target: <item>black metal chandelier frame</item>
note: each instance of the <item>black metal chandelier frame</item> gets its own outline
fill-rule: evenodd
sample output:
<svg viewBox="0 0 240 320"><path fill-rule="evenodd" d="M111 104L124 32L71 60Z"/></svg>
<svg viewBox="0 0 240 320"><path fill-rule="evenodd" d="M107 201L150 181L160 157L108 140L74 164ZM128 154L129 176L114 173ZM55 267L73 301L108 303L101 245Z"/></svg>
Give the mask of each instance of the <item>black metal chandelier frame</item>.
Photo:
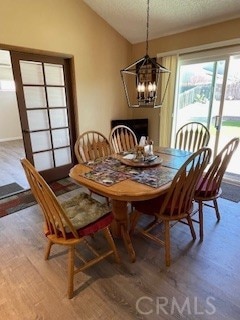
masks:
<svg viewBox="0 0 240 320"><path fill-rule="evenodd" d="M128 106L136 108L140 107L151 108L156 108L161 107L165 97L168 85L170 78L170 70L169 70L158 63L155 58L150 58L148 54L149 21L149 0L147 0L147 17L146 40L146 55L142 58L138 60L124 69L120 71ZM166 77L163 82L163 75L167 76Z"/></svg>

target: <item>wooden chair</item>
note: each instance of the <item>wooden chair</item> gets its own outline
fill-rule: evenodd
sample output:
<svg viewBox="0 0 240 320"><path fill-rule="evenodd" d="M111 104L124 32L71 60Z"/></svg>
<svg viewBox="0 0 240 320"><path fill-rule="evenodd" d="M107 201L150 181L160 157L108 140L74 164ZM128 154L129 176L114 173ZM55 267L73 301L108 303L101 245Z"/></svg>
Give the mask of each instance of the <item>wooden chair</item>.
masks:
<svg viewBox="0 0 240 320"><path fill-rule="evenodd" d="M137 139L135 133L128 127L124 125L118 125L111 130L110 134L109 139L111 146L115 153L121 153L121 152L133 150L137 144Z"/></svg>
<svg viewBox="0 0 240 320"><path fill-rule="evenodd" d="M210 138L210 134L208 129L202 123L196 122L191 122L184 125L177 131L175 143L175 148L178 149L194 152L198 150L203 147L207 146Z"/></svg>
<svg viewBox="0 0 240 320"><path fill-rule="evenodd" d="M203 204L214 208L216 213L217 220L220 221L220 214L218 206L217 199L222 193L221 186L222 179L225 172L233 154L237 147L239 143L239 138L234 138L226 144L224 148L219 153L216 157L207 171L203 175L198 183L194 198L198 205L198 210L199 216L198 220L193 220L199 223L199 228L200 240L203 241ZM213 201L213 205L205 203L209 201Z"/></svg>
<svg viewBox="0 0 240 320"><path fill-rule="evenodd" d="M113 152L111 148L110 144L107 138L102 134L96 131L87 131L80 135L77 140L74 147L75 154L79 163L87 162L92 160L93 161L99 158L108 156L112 154ZM105 197L108 205L109 205L109 199ZM89 189L90 195L92 195L92 191L90 190Z"/></svg>
<svg viewBox="0 0 240 320"><path fill-rule="evenodd" d="M113 153L109 142L107 138L102 134L96 131L87 131L80 135L77 140L74 147L75 154L79 163L86 162L91 160L95 160L102 157L108 156Z"/></svg>
<svg viewBox="0 0 240 320"><path fill-rule="evenodd" d="M24 169L33 194L41 208L44 215L44 232L48 240L48 243L45 254L45 260L49 258L51 248L54 243L68 248L68 298L72 298L74 287L74 275L84 270L100 261L110 255L114 254L116 262L119 262L119 256L109 229L113 216L109 208L106 204L102 204L91 198L88 194L82 193L60 204L54 193L46 182L27 159L22 159L21 162ZM94 249L86 237L94 234L101 230L111 248L100 254ZM92 256L91 260L85 258L77 249L78 244L85 245L90 251ZM74 263L75 257L80 258L77 268Z"/></svg>
<svg viewBox="0 0 240 320"><path fill-rule="evenodd" d="M150 200L133 202L133 207L135 208L132 219L131 232L133 232L136 226L139 216L142 214L153 216L153 221L144 228L139 231L145 237L156 242L157 244L164 245L165 249L165 260L166 266L170 266L170 222L182 222L186 224L190 227L192 237L195 241L196 237L191 217L193 206L194 193L199 179L202 175L203 171L210 159L211 153L211 149L207 148L202 148L196 152L184 163L175 176L168 191L164 194L156 198ZM162 233L158 229L160 224L163 224L164 241L161 238Z"/></svg>

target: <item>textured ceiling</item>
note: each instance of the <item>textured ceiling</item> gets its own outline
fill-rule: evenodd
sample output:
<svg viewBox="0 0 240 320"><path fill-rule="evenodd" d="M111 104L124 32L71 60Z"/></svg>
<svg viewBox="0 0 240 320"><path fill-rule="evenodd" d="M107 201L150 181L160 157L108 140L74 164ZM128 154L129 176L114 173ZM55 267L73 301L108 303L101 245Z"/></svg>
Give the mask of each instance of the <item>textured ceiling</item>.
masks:
<svg viewBox="0 0 240 320"><path fill-rule="evenodd" d="M149 39L152 39L167 35L173 34L192 29L240 17L240 0L150 0L149 27ZM83 0L87 5L106 21L125 38L132 43L138 43L146 40L147 3L147 0Z"/></svg>

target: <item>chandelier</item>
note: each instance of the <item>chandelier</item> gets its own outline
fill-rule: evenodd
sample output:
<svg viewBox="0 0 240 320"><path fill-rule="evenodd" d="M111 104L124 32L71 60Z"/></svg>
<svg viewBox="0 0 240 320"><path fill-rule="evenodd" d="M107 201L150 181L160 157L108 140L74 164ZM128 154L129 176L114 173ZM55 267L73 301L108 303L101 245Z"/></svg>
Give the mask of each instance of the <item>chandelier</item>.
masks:
<svg viewBox="0 0 240 320"><path fill-rule="evenodd" d="M147 0L147 14L146 37L146 53L144 57L138 60L134 63L124 69L120 71L125 93L127 101L129 107L137 108L141 107L150 108L157 108L162 106L166 92L170 77L170 70L169 70L158 63L155 58L150 58L148 54L149 21L149 0Z"/></svg>

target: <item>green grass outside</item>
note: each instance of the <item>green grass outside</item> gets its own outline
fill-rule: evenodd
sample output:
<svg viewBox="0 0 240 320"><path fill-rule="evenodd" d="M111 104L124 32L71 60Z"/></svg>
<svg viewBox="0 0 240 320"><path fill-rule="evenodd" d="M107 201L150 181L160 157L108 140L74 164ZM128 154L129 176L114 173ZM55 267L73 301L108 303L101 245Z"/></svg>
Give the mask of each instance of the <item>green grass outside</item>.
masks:
<svg viewBox="0 0 240 320"><path fill-rule="evenodd" d="M240 122L238 122L237 121L238 125L228 124L228 122L232 123L231 121L227 121L223 123L222 122L221 132L221 136L224 137L229 137L229 139L235 137L240 137ZM210 126L210 134L211 136L215 136L216 134L216 130L214 126ZM236 123L236 121L234 122Z"/></svg>
<svg viewBox="0 0 240 320"><path fill-rule="evenodd" d="M227 120L222 122L222 126L227 126L236 127L240 127L240 121L236 121L232 120L234 121Z"/></svg>

